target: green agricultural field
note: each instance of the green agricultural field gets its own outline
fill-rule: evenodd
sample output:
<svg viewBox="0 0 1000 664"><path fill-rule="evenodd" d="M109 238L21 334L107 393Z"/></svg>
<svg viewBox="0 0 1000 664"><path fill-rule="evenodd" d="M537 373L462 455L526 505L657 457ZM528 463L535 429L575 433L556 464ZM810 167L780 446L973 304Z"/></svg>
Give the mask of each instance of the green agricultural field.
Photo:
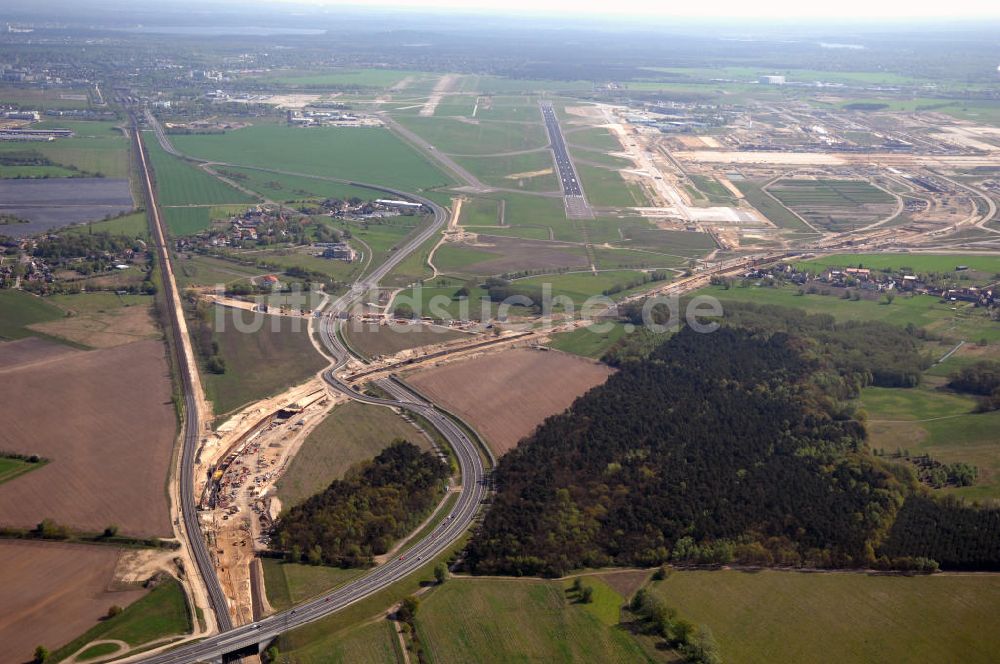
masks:
<svg viewBox="0 0 1000 664"><path fill-rule="evenodd" d="M624 158L611 155L606 152L575 147L570 147L569 151L574 163L586 165L592 165L617 170L633 168L634 165L632 161Z"/></svg>
<svg viewBox="0 0 1000 664"><path fill-rule="evenodd" d="M309 319L305 319L238 312L218 307L216 321L224 321L224 329L214 326L214 338L219 344L219 353L225 362L226 370L224 374L214 374L203 370L202 377L207 397L213 404L214 412L219 415L231 412L248 403L262 399L306 380L325 366L326 362L310 342L308 332ZM235 316L245 313L244 320L256 319L262 323L257 331L247 332L237 329Z"/></svg>
<svg viewBox="0 0 1000 664"><path fill-rule="evenodd" d="M682 257L702 257L716 247L714 240L710 234L686 231L677 231L652 228L643 228L640 224L629 228L625 228L622 232L626 239L625 242L610 240L614 243L627 248L631 247L647 249Z"/></svg>
<svg viewBox="0 0 1000 664"><path fill-rule="evenodd" d="M592 220L574 219L551 225L553 232L553 239L570 242L601 244L620 243L627 242L628 235L634 230L642 230L653 229L652 225L648 220L637 217L599 217Z"/></svg>
<svg viewBox="0 0 1000 664"><path fill-rule="evenodd" d="M378 592L330 616L285 633L279 637L277 644L281 653L299 664L323 664L330 661L329 654L337 650L342 639L359 624L383 619L386 611L390 606L421 588L422 584L432 580L434 567L463 549L467 541L467 536L463 536L454 546L448 548L414 573Z"/></svg>
<svg viewBox="0 0 1000 664"><path fill-rule="evenodd" d="M470 293L467 298L458 299L454 295L463 282L455 279L453 285L443 286L423 286L418 289L407 289L400 292L393 301L393 307L403 303L411 306L422 315L438 319L467 320L483 320L497 316L499 305L490 301L486 290L476 286L467 286ZM526 315L530 311L523 307L512 305L507 313L512 316Z"/></svg>
<svg viewBox="0 0 1000 664"><path fill-rule="evenodd" d="M593 90L593 81L572 81L517 79L487 75L467 75L461 77L456 89L462 92L475 92L487 95L529 95L533 93L554 92L589 92Z"/></svg>
<svg viewBox="0 0 1000 664"><path fill-rule="evenodd" d="M696 572L674 571L665 581L652 584L654 592L686 620L709 627L718 641L722 660L730 664L789 662L808 664L835 661L844 664L867 662L909 662L915 664L941 662L985 663L994 661L1000 646L1000 615L993 609L1000 604L1000 576L987 574L916 576L874 576L850 573L806 573L768 570L752 573L725 570Z"/></svg>
<svg viewBox="0 0 1000 664"><path fill-rule="evenodd" d="M273 558L262 558L266 592L269 604L277 610L285 610L304 601L351 581L367 572L361 568L342 568L289 563Z"/></svg>
<svg viewBox="0 0 1000 664"><path fill-rule="evenodd" d="M9 105L14 105L24 110L66 109L89 109L89 88L45 88L2 85L0 89L0 104Z"/></svg>
<svg viewBox="0 0 1000 664"><path fill-rule="evenodd" d="M798 295L798 288L790 287L751 286L746 288L736 287L726 290L722 287L711 287L701 290L699 294L711 295L723 302L736 300L798 308L814 313L827 313L840 320L878 320L901 326L911 323L955 342L960 340L975 341L985 339L991 343L1000 342L1000 324L990 320L984 311L966 303L942 302L937 298L929 295L897 296L891 305L882 301L863 299L859 301L844 300L837 296L816 294Z"/></svg>
<svg viewBox="0 0 1000 664"><path fill-rule="evenodd" d="M777 226L784 229L811 233L815 232L779 202L766 194L759 183L746 180L732 182L743 194L748 202L769 220Z"/></svg>
<svg viewBox="0 0 1000 664"><path fill-rule="evenodd" d="M862 392L861 403L868 413L870 422L907 420L917 421L951 417L971 413L975 406L975 400L971 397L925 385L921 387L907 389L870 387Z"/></svg>
<svg viewBox="0 0 1000 664"><path fill-rule="evenodd" d="M148 238L149 230L147 217L145 212L135 212L112 219L71 226L63 230L64 233L71 233L80 234L94 232L104 232L131 237Z"/></svg>
<svg viewBox="0 0 1000 664"><path fill-rule="evenodd" d="M422 280L431 276L432 272L427 262L430 255L440 239L440 235L434 234L417 249L399 263L381 282L383 286L388 287L409 285Z"/></svg>
<svg viewBox="0 0 1000 664"><path fill-rule="evenodd" d="M368 189L309 177L288 175L262 170L219 166L215 170L220 174L261 195L276 201L287 202L308 199L321 199L330 198L349 199L355 197L365 200L370 200L383 197L383 193Z"/></svg>
<svg viewBox="0 0 1000 664"><path fill-rule="evenodd" d="M21 291L7 290L0 290L0 340L11 340L31 336L41 336L27 328L33 324L56 320L65 316L64 312L40 298Z"/></svg>
<svg viewBox="0 0 1000 664"><path fill-rule="evenodd" d="M240 214L246 210L246 206L177 206L177 207L162 207L163 217L171 235L176 237L195 234L208 229L215 223L220 221L227 222L234 214Z"/></svg>
<svg viewBox="0 0 1000 664"><path fill-rule="evenodd" d="M175 275L179 286L183 288L192 285L213 286L219 284L228 285L235 282L244 281L252 277L264 274L265 270L199 254L189 254L181 253L174 256Z"/></svg>
<svg viewBox="0 0 1000 664"><path fill-rule="evenodd" d="M394 623L382 616L339 634L336 639L329 642L325 649L310 649L295 652L295 662L305 664L385 664L398 662L401 650L396 633Z"/></svg>
<svg viewBox="0 0 1000 664"><path fill-rule="evenodd" d="M162 209L163 217L171 236L176 237L194 234L208 229L211 225L210 207L168 207Z"/></svg>
<svg viewBox="0 0 1000 664"><path fill-rule="evenodd" d="M263 82L280 84L295 87L322 89L327 88L347 88L351 87L381 89L389 88L408 78L423 78L431 75L420 71L380 69L340 69L338 70L310 72L297 71L263 76L258 79Z"/></svg>
<svg viewBox="0 0 1000 664"><path fill-rule="evenodd" d="M565 213L564 203L561 199L521 194L505 193L501 196L505 202L504 217L505 223L512 226L526 225L531 226L546 226L565 225L567 221Z"/></svg>
<svg viewBox="0 0 1000 664"><path fill-rule="evenodd" d="M538 122L540 118L540 110L536 97L521 95L513 96L485 96L479 97L480 103L475 117L482 120L517 122Z"/></svg>
<svg viewBox="0 0 1000 664"><path fill-rule="evenodd" d="M450 118L407 116L396 117L400 124L418 135L442 152L457 155L479 155L483 156L508 152L543 148L549 143L539 112L537 124L520 124L484 121L474 124Z"/></svg>
<svg viewBox="0 0 1000 664"><path fill-rule="evenodd" d="M784 68L773 69L753 67L734 67L691 68L669 67L649 67L644 69L652 72L670 74L697 79L715 79L724 78L756 81L761 75L777 74L784 75L791 81L810 83L817 81L860 85L913 85L930 81L931 79L901 75L893 72L871 71L828 71L792 68L788 69Z"/></svg>
<svg viewBox="0 0 1000 664"><path fill-rule="evenodd" d="M313 254L317 250L307 247L288 249L277 249L265 250L249 255L259 261L260 265L272 266L268 268L261 267L261 271L281 272L293 267L297 267L318 272L338 281L344 284L358 275L364 266L364 262L358 261L351 263L339 260L326 259ZM355 246L358 250L364 249L355 241Z"/></svg>
<svg viewBox="0 0 1000 664"><path fill-rule="evenodd" d="M499 219L499 206L497 200L482 198L473 198L463 201L459 221L459 225L480 226L486 226L497 227Z"/></svg>
<svg viewBox="0 0 1000 664"><path fill-rule="evenodd" d="M435 266L441 271L447 273L464 272L464 268L497 258L497 254L469 247L446 244L441 246L434 255L433 260Z"/></svg>
<svg viewBox="0 0 1000 664"><path fill-rule="evenodd" d="M979 476L972 486L947 488L939 490L969 500L1000 500L1000 439L996 436L1000 426L1000 411L979 414L972 412L974 401L964 396L933 393L927 394L924 389L901 390L884 390L890 394L872 393L875 388L868 388L862 396L862 403L869 412L869 419L866 426L869 432L869 445L890 455L900 450L915 455L927 453L942 463L964 462L978 467Z"/></svg>
<svg viewBox="0 0 1000 664"><path fill-rule="evenodd" d="M61 166L6 166L0 165L0 179L41 178L63 178L74 177L81 174Z"/></svg>
<svg viewBox="0 0 1000 664"><path fill-rule="evenodd" d="M732 205L734 201L732 193L716 179L710 177L699 175L689 175L689 177L698 189L707 197L708 201L711 205Z"/></svg>
<svg viewBox="0 0 1000 664"><path fill-rule="evenodd" d="M404 350L432 344L439 344L461 338L469 338L468 334L438 326L392 326L373 324L365 324L357 331L353 323L346 326L344 334L351 348L362 355L369 357L394 354Z"/></svg>
<svg viewBox="0 0 1000 664"><path fill-rule="evenodd" d="M90 642L103 639L124 641L131 646L140 646L151 641L171 636L187 634L192 630L192 621L183 589L178 582L171 577L164 581L145 596L126 608L116 616L102 621L83 635L54 651L47 661L57 662L65 659Z"/></svg>
<svg viewBox="0 0 1000 664"><path fill-rule="evenodd" d="M617 171L578 163L576 167L587 199L592 205L602 207L617 207L648 206L649 202L639 186L625 181Z"/></svg>
<svg viewBox="0 0 1000 664"><path fill-rule="evenodd" d="M597 332L589 326L554 335L549 345L553 349L595 359L601 358L607 350L626 334L625 325L617 322L612 325L611 329L605 332Z"/></svg>
<svg viewBox="0 0 1000 664"><path fill-rule="evenodd" d="M597 577L587 577L583 582L594 589L593 604L578 604L569 591L567 582L530 579L481 579L455 578L432 590L421 603L416 619L417 632L430 660L442 664L474 661L503 663L515 661L561 662L582 661L605 662L656 662L628 632L618 627L619 608L625 600Z"/></svg>
<svg viewBox="0 0 1000 664"><path fill-rule="evenodd" d="M601 270L642 269L680 269L686 267L692 259L672 254L652 251L643 251L620 248L595 247L594 252L597 268Z"/></svg>
<svg viewBox="0 0 1000 664"><path fill-rule="evenodd" d="M490 236L501 237L517 238L529 240L546 240L553 239L553 234L550 227L519 226L492 227L470 226L467 228L472 232L477 233L482 240L486 242L490 242Z"/></svg>
<svg viewBox="0 0 1000 664"><path fill-rule="evenodd" d="M429 441L420 431L389 408L352 402L335 407L319 426L311 432L285 473L277 482L277 494L282 501L283 507L288 508L325 489L333 480L342 478L345 472L354 465L373 458L396 438L403 438L425 449L430 449Z"/></svg>
<svg viewBox="0 0 1000 664"><path fill-rule="evenodd" d="M596 127L594 128L572 129L564 130L564 136L568 144L588 148L606 151L618 151L623 148L617 138L608 129Z"/></svg>
<svg viewBox="0 0 1000 664"><path fill-rule="evenodd" d="M233 188L189 163L165 152L150 134L144 142L151 162L158 192L158 203L163 206L255 203L256 200Z"/></svg>
<svg viewBox="0 0 1000 664"><path fill-rule="evenodd" d="M76 175L87 175L100 174L108 177L121 178L129 178L129 141L113 122L52 121L37 124L37 128L70 128L77 134L70 138L62 138L49 142L37 142L28 144L17 142L6 142L0 146L0 152L22 152L26 150L36 151L56 164L63 166L71 166L78 169Z"/></svg>
<svg viewBox="0 0 1000 664"><path fill-rule="evenodd" d="M477 95L454 95L444 97L437 105L434 111L434 117L466 117L471 116L476 109Z"/></svg>
<svg viewBox="0 0 1000 664"><path fill-rule="evenodd" d="M548 150L513 155L482 157L465 157L455 159L459 164L466 168L485 184L501 188L518 189L533 192L552 192L560 190L559 182L554 170L554 166L551 154Z"/></svg>
<svg viewBox="0 0 1000 664"><path fill-rule="evenodd" d="M634 270L612 270L595 273L586 271L559 274L543 275L515 280L513 284L540 288L547 284L550 285L553 296L561 295L571 297L578 307L588 298L594 296L601 296L604 291L616 287L623 287L630 282L640 279L644 276L643 272Z"/></svg>
<svg viewBox="0 0 1000 664"><path fill-rule="evenodd" d="M821 272L828 268L856 267L860 265L875 270L900 270L906 268L920 274L955 272L956 266L965 265L971 270L993 275L1000 274L1000 256L978 255L892 254L836 254L797 263L798 268Z"/></svg>
<svg viewBox="0 0 1000 664"><path fill-rule="evenodd" d="M451 184L450 180L426 159L387 130L380 128L298 128L275 124L261 124L220 135L174 136L174 144L181 152L197 158L239 165L351 180L400 188L407 191L417 191Z"/></svg>
<svg viewBox="0 0 1000 664"><path fill-rule="evenodd" d="M11 480L26 473L41 467L45 465L45 461L31 462L4 456L0 456L0 484Z"/></svg>
<svg viewBox="0 0 1000 664"><path fill-rule="evenodd" d="M364 249L361 243L369 247L373 263L367 269L372 269L386 261L391 255L395 248L420 229L429 221L429 217L407 216L403 216L377 221L373 221L361 224L351 223L345 226L351 233L355 247L360 250ZM367 254L363 261L367 262Z"/></svg>
<svg viewBox="0 0 1000 664"><path fill-rule="evenodd" d="M767 187L767 191L780 200L783 205L795 211L814 225L834 231L849 230L873 223L894 213L896 205L895 198L886 192L866 182L853 180L806 180L786 179L776 181Z"/></svg>

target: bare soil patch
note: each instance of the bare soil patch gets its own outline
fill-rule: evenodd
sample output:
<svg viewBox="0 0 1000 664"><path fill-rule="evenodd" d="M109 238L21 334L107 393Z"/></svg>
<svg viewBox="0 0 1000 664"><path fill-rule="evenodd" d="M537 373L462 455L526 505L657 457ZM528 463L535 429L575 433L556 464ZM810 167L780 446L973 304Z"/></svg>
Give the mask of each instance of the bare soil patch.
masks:
<svg viewBox="0 0 1000 664"><path fill-rule="evenodd" d="M495 454L500 455L515 447L521 439L531 434L546 418L563 412L575 399L594 387L603 383L612 372L610 367L590 360L559 352L524 349L512 349L417 371L406 378L413 385L470 423L486 440Z"/></svg>
<svg viewBox="0 0 1000 664"><path fill-rule="evenodd" d="M629 570L631 571L613 572L599 574L598 577L627 600L629 598L643 586L652 574L651 570Z"/></svg>
<svg viewBox="0 0 1000 664"><path fill-rule="evenodd" d="M161 335L156 328L151 313L151 307L138 305L107 311L67 317L58 320L32 325L30 329L59 337L94 348L108 348L130 343L140 340L157 338Z"/></svg>
<svg viewBox="0 0 1000 664"><path fill-rule="evenodd" d="M437 326L425 325L407 325L409 326L370 324L359 324L351 323L346 326L346 335L351 346L359 352L369 356L394 355L402 351L430 345L442 344L456 339L469 337L468 334Z"/></svg>
<svg viewBox="0 0 1000 664"><path fill-rule="evenodd" d="M582 248L567 244L479 234L477 244L456 244L456 246L496 255L495 259L487 259L450 270L437 266L444 272L474 275L491 275L514 271L582 267L588 267L588 260Z"/></svg>
<svg viewBox="0 0 1000 664"><path fill-rule="evenodd" d="M45 361L34 348L19 351L29 360L4 373L0 385L0 400L7 416L0 430L0 449L43 456L51 460L46 466L0 486L0 524L31 528L45 517L80 530L97 531L115 523L122 533L147 536L171 536L165 484L177 429L164 346L160 341L142 341L105 350L67 352L58 345L59 361Z"/></svg>
<svg viewBox="0 0 1000 664"><path fill-rule="evenodd" d="M109 590L120 551L111 547L18 541L0 541L0 630L3 662L31 662L35 647L41 644L53 650L72 640L95 625L113 604L125 607L142 597L146 591L139 589L113 591Z"/></svg>
<svg viewBox="0 0 1000 664"><path fill-rule="evenodd" d="M65 355L77 352L71 348L35 337L28 337L20 340L0 343L0 376L30 367L54 363L58 362Z"/></svg>

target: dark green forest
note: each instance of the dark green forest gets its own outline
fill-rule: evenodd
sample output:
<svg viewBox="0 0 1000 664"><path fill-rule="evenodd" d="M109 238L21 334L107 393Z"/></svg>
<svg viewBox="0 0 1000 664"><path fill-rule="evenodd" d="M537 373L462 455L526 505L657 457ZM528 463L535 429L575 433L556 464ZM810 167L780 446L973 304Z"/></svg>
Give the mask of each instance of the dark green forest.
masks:
<svg viewBox="0 0 1000 664"><path fill-rule="evenodd" d="M447 465L431 453L424 452L409 442L396 440L371 461L349 472L343 480L335 480L325 490L290 510L275 526L274 539L290 560L348 567L372 564L372 557L387 552L395 540L407 534L421 523L441 497L450 471Z"/></svg>
<svg viewBox="0 0 1000 664"><path fill-rule="evenodd" d="M908 546L909 521L896 522L906 499L925 495L912 474L872 456L850 401L866 385L915 386L925 362L916 339L907 331L877 323L838 325L828 316L808 316L796 310L749 306L732 308L718 332L698 335L687 327L657 346L644 334L637 337L642 352L620 347L614 353L621 371L576 402L567 413L550 419L500 461L496 474L498 493L482 527L468 547L467 565L476 573L560 575L574 568L613 565L651 565L665 562L719 564L734 561L748 564L832 567L874 566L932 570L932 560L952 561L934 542L943 533L923 524L923 547ZM996 513L959 506L969 521L983 524ZM891 530L893 547L880 549Z"/></svg>

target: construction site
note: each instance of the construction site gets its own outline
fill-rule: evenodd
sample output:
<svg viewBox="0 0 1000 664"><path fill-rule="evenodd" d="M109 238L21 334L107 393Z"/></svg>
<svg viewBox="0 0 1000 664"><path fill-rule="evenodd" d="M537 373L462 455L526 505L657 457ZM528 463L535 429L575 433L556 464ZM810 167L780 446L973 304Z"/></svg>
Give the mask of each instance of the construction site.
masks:
<svg viewBox="0 0 1000 664"><path fill-rule="evenodd" d="M808 244L820 248L840 245L850 233L863 233L868 246L886 248L911 242L956 248L995 247L1000 235L994 196L998 187L995 163L1000 150L1000 130L938 114L912 114L824 110L803 103L780 107L757 107L732 116L724 127L689 129L690 134L663 130L664 113L644 112L638 116L634 108L607 105L581 108L576 112L594 122L598 110L605 115L603 125L621 141L621 152L611 154L629 159L634 166L621 174L641 185L656 207L634 210L665 228L700 230L711 233L724 250L784 249Z"/></svg>

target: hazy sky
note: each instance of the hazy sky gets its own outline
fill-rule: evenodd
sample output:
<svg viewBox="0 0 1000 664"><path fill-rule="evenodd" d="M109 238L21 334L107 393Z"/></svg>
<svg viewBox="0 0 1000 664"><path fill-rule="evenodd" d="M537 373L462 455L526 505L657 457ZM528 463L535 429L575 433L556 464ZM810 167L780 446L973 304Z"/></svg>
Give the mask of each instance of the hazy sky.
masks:
<svg viewBox="0 0 1000 664"><path fill-rule="evenodd" d="M711 2L696 2L672 0L627 0L620 2L577 0L363 0L279 0L300 4L372 6L390 6L414 8L449 8L465 10L498 10L508 13L549 13L566 11L578 14L609 14L632 17L645 15L724 18L741 17L784 19L834 18L846 21L893 18L899 19L942 18L962 19L984 17L1000 17L1000 0L949 0L945 2L931 2L927 0L838 0L834 2L820 2L805 0L715 0Z"/></svg>

